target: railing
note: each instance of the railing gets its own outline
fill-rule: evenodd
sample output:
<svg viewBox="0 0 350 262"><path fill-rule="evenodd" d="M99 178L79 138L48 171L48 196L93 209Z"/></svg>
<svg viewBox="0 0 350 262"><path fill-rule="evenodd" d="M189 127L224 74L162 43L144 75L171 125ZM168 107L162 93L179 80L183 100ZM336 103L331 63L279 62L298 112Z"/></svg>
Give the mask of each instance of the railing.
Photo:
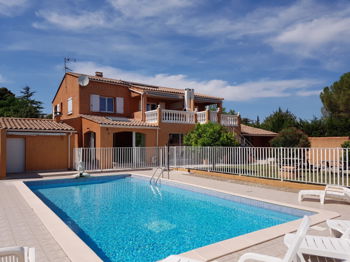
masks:
<svg viewBox="0 0 350 262"><path fill-rule="evenodd" d="M161 121L165 123L177 123L194 124L195 122L195 113L193 112L182 111L172 110L161 110L162 118L162 120Z"/></svg>
<svg viewBox="0 0 350 262"><path fill-rule="evenodd" d="M324 184L334 184L346 186L350 186L350 150L339 148L291 148L235 147L174 147L170 149L169 161L171 166L176 167L182 167L188 169L203 170L211 172L216 172L249 176L307 183Z"/></svg>
<svg viewBox="0 0 350 262"><path fill-rule="evenodd" d="M217 123L218 121L218 115L216 111L209 111L209 118L210 122Z"/></svg>
<svg viewBox="0 0 350 262"><path fill-rule="evenodd" d="M221 114L221 125L226 126L238 126L238 116L236 115Z"/></svg>
<svg viewBox="0 0 350 262"><path fill-rule="evenodd" d="M86 170L115 170L145 168L170 166L173 167L240 175L285 181L292 181L305 183L324 184L334 184L346 186L350 186L350 150L339 148L286 148L240 147L168 147L169 154L166 147L152 147L148 148L142 147L135 147L133 148L78 148L74 149L74 163L76 168L81 162Z"/></svg>
<svg viewBox="0 0 350 262"><path fill-rule="evenodd" d="M161 147L117 147L113 148L75 148L73 153L75 170L78 170L79 163L82 163L85 170L92 171L134 169L164 166L167 158L166 151Z"/></svg>
<svg viewBox="0 0 350 262"><path fill-rule="evenodd" d="M206 123L207 119L206 118L206 111L199 111L201 112L197 112L197 122L203 124L201 123Z"/></svg>
<svg viewBox="0 0 350 262"><path fill-rule="evenodd" d="M154 110L150 111L146 111L145 114L146 122L154 123L158 121L158 115L157 110Z"/></svg>

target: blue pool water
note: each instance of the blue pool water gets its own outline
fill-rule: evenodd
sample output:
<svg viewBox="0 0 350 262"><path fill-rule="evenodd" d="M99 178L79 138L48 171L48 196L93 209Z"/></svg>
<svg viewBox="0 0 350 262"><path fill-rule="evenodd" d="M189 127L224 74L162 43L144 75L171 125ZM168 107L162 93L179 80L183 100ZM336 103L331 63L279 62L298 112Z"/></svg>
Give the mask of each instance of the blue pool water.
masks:
<svg viewBox="0 0 350 262"><path fill-rule="evenodd" d="M171 254L176 254L216 242L300 218L306 211L298 210L295 215L292 211L285 212L259 207L259 204L251 205L214 196L207 193L199 193L173 186L161 185L159 190L152 188L147 180L128 176L120 177L115 176L111 177L92 178L77 180L72 179L31 182L26 183L36 195L40 198L84 241L105 261L155 261L163 258Z"/></svg>

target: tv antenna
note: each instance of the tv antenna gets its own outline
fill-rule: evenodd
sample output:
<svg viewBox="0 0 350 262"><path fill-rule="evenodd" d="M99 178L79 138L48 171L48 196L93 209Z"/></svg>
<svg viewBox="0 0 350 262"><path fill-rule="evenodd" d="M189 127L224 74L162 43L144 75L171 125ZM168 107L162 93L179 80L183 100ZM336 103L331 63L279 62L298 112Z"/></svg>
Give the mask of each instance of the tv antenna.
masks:
<svg viewBox="0 0 350 262"><path fill-rule="evenodd" d="M65 57L64 60L64 66L65 74L67 71L71 71L73 70L69 68L68 65L68 64L72 62L76 62L76 59L75 58Z"/></svg>

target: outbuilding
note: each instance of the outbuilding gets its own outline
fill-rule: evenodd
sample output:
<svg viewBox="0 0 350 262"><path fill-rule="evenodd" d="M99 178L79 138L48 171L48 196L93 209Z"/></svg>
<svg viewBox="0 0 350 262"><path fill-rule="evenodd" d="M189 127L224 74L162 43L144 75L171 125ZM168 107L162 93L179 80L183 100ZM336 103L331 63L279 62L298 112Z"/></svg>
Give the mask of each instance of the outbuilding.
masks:
<svg viewBox="0 0 350 262"><path fill-rule="evenodd" d="M8 174L17 173L22 173L36 171L66 170L72 168L72 152L75 142L75 129L65 123L59 123L53 120L49 119L21 118L12 118L0 117L0 178L5 178Z"/></svg>

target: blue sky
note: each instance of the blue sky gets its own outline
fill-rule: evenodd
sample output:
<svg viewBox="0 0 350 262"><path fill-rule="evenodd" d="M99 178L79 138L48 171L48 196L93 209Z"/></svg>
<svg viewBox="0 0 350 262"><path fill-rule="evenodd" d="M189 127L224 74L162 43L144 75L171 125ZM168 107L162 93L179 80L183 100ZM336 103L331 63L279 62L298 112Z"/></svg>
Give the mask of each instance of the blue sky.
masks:
<svg viewBox="0 0 350 262"><path fill-rule="evenodd" d="M75 71L85 73L103 71L105 76L128 80L181 88L195 88L197 92L224 97L225 108L233 108L244 116L255 119L258 114L261 119L279 107L290 110L299 117L310 119L314 116L320 116L321 103L319 97L322 88L334 82L344 73L350 71L350 1L303 0L299 1L239 0L102 0L62 0L50 1L28 0L0 0L0 27L1 31L0 52L0 86L6 86L18 94L22 87L29 85L37 92L36 97L44 102L46 113L51 111L51 100L63 75L63 58L69 56L78 60L69 66Z"/></svg>

